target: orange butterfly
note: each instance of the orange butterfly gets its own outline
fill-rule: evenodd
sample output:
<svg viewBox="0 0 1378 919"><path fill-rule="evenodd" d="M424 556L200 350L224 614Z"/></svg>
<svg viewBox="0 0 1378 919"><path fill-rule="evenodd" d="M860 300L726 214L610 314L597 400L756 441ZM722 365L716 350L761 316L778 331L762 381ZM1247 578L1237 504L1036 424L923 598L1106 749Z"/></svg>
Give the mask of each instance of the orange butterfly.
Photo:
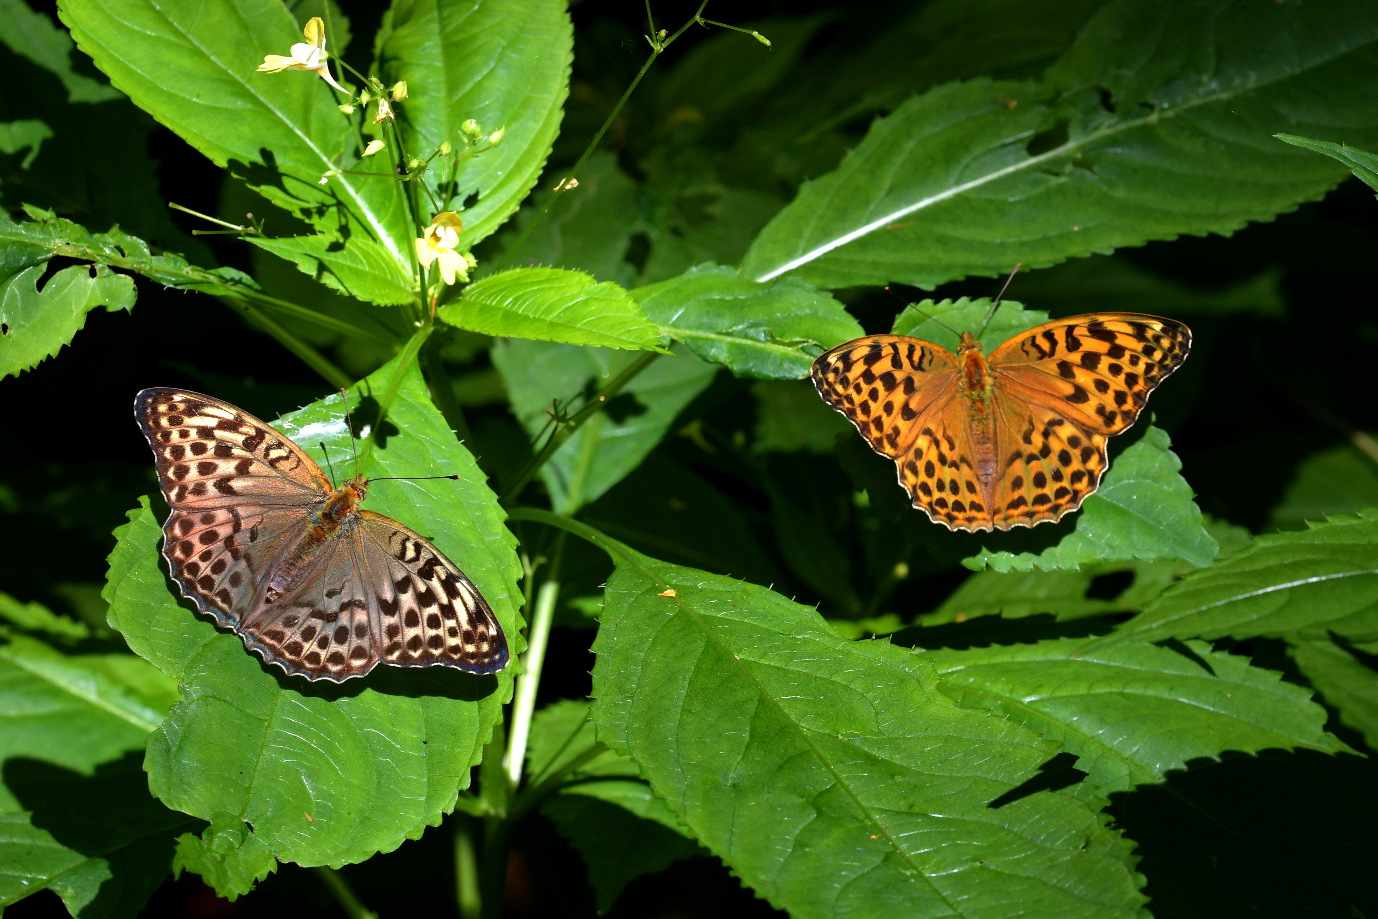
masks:
<svg viewBox="0 0 1378 919"><path fill-rule="evenodd" d="M899 482L931 520L955 530L986 531L1058 521L1097 489L1108 464L1106 439L1132 427L1152 391L1186 359L1192 341L1189 328L1174 320L1132 312L1105 312L1070 317L1043 324L1008 339L987 356L973 334L963 333L957 355L931 342L899 335L871 335L839 345L815 359L811 376L821 397L853 423L875 451L896 461Z"/></svg>

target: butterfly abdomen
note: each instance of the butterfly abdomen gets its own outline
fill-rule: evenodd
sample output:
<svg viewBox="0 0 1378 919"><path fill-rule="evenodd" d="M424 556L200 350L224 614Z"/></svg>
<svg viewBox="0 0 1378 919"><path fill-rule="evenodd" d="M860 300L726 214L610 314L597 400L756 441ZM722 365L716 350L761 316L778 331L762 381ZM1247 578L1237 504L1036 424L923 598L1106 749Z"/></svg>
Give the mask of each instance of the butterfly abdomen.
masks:
<svg viewBox="0 0 1378 919"><path fill-rule="evenodd" d="M970 333L964 333L959 350L963 388L967 403L969 427L972 444L971 468L975 472L983 500L982 513L991 500L990 485L998 473L992 409L994 382L990 365L980 344Z"/></svg>

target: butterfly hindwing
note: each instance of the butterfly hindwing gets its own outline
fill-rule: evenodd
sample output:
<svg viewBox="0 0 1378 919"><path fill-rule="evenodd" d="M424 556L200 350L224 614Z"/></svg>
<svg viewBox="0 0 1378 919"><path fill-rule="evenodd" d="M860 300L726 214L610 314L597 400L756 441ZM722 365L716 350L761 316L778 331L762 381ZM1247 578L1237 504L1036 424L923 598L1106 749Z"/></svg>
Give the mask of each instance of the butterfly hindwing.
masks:
<svg viewBox="0 0 1378 919"><path fill-rule="evenodd" d="M386 572L375 572L375 606L382 659L393 666L423 666L440 661L471 673L492 673L502 669L508 661L507 643L495 616L475 584L428 540L394 520L368 511L361 511L361 539L372 547L367 556L384 561Z"/></svg>

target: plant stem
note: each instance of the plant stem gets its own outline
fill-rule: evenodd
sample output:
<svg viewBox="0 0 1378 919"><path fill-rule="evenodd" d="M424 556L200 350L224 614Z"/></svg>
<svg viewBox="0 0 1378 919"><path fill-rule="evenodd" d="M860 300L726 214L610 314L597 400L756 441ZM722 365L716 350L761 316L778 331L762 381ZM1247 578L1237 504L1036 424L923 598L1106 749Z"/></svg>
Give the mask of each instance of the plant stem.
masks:
<svg viewBox="0 0 1378 919"><path fill-rule="evenodd" d="M581 409L566 421L558 423L540 452L523 468L501 499L505 503L516 497L536 473L577 429L581 424L595 413L602 410L606 403L660 355L656 353L648 352L642 354L599 392Z"/></svg>
<svg viewBox="0 0 1378 919"><path fill-rule="evenodd" d="M510 739L505 763L507 779L512 789L520 785L526 748L545 656L553 620L553 613L560 588L559 572L566 536L561 532L557 537L548 572L538 591L531 622L528 631L528 649L522 661L522 670L517 678L512 707Z"/></svg>
<svg viewBox="0 0 1378 919"><path fill-rule="evenodd" d="M477 880L481 902L480 916L484 919L498 919L503 915L508 857L508 843L511 820L508 809L513 790L507 781L500 754L507 747L505 726L500 721L494 728L493 737L485 748L479 768L479 796L482 807L484 836Z"/></svg>
<svg viewBox="0 0 1378 919"><path fill-rule="evenodd" d="M663 51L692 25L700 21L700 15L709 1L703 0L695 14L673 34L662 40L652 40L652 52L610 112L585 149L568 173L566 179L562 179L535 218L527 223L514 242L494 266L494 270L499 270L511 261L512 257L520 250L536 227L540 224L558 199L573 187L567 181L568 176L576 178L582 166L597 148L603 137L626 105L634 91ZM648 23L650 18L648 3Z"/></svg>
<svg viewBox="0 0 1378 919"><path fill-rule="evenodd" d="M271 336L280 344L314 370L333 386L344 388L352 382L349 376L328 360L315 349L259 310L244 301L239 300L250 322Z"/></svg>
<svg viewBox="0 0 1378 919"><path fill-rule="evenodd" d="M481 826L480 822L466 814L456 813L453 818L455 822L454 839L454 861L457 909L462 919L479 919L481 912L481 900L478 851L474 838Z"/></svg>
<svg viewBox="0 0 1378 919"><path fill-rule="evenodd" d="M313 870L344 910L345 914L352 919L377 919L376 914L366 908L357 897L339 872L326 866L313 867Z"/></svg>

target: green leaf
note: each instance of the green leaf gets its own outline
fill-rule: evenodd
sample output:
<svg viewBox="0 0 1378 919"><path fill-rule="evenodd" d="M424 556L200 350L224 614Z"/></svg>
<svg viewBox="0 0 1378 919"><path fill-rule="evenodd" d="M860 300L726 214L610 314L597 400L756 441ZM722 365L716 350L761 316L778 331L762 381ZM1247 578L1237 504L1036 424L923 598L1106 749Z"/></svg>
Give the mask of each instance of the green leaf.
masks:
<svg viewBox="0 0 1378 919"><path fill-rule="evenodd" d="M460 300L443 305L437 316L454 326L488 335L624 349L660 351L660 334L641 308L624 289L610 282L599 283L583 272L549 268L518 268L485 277L466 287Z"/></svg>
<svg viewBox="0 0 1378 919"><path fill-rule="evenodd" d="M736 375L769 379L799 379L807 377L814 357L801 351L801 344L860 337L862 329L836 299L805 284L790 280L761 285L743 279L731 268L706 265L692 269L679 277L636 290L635 295L648 315L671 337L683 342L703 360L728 366Z"/></svg>
<svg viewBox="0 0 1378 919"><path fill-rule="evenodd" d="M200 836L185 834L178 838L173 863L174 872L179 875L187 869L197 874L221 896L232 901L251 890L255 884L276 870L277 862L273 854L242 819L232 814L217 814Z"/></svg>
<svg viewBox="0 0 1378 919"><path fill-rule="evenodd" d="M349 297L381 305L399 305L417 300L415 277L380 244L365 238L351 239L346 245L333 235L317 234L309 236L286 237L274 239L250 236L246 238L250 243L291 261L303 272L315 280Z"/></svg>
<svg viewBox="0 0 1378 919"><path fill-rule="evenodd" d="M259 288L249 277L233 269L202 269L173 253L153 254L145 241L114 228L105 233L94 233L47 210L30 206L25 208L30 220L16 223L0 215L0 342L0 366L7 376L28 369L69 342L84 324L86 313L103 304L108 310L131 309L136 295L131 279L108 270L114 268L141 274L165 286L231 296L252 296ZM90 262L93 268L69 267L54 274L40 291L33 285L48 272L52 257L66 257ZM339 326L327 317L299 310L315 322Z"/></svg>
<svg viewBox="0 0 1378 919"><path fill-rule="evenodd" d="M1360 733L1370 748L1378 748L1378 669L1375 665L1375 649L1371 643L1362 648L1342 644L1332 639L1292 637L1288 642L1291 655L1298 668L1320 693L1328 706L1335 710L1341 722Z"/></svg>
<svg viewBox="0 0 1378 919"><path fill-rule="evenodd" d="M430 156L441 141L451 140L457 153L432 161L431 169L456 182L450 197L439 210L463 210L465 246L471 246L494 232L517 208L537 181L558 131L566 98L572 55L572 28L564 3L559 0L486 0L482 3L460 3L449 0L401 0L392 5L378 38L378 57L386 86L403 79L409 84L409 96L398 108L406 149L417 156ZM487 133L503 129L501 144L464 159L460 125L471 118Z"/></svg>
<svg viewBox="0 0 1378 919"><path fill-rule="evenodd" d="M0 593L0 636L10 633L7 625L17 626L19 630L49 641L66 642L89 638L92 631L88 625L68 617L59 615L37 602L22 603L8 594Z"/></svg>
<svg viewBox="0 0 1378 919"><path fill-rule="evenodd" d="M1327 155L1348 167L1356 177L1372 188L1378 191L1378 156L1365 150L1343 144L1286 134L1276 134L1278 139L1290 144Z"/></svg>
<svg viewBox="0 0 1378 919"><path fill-rule="evenodd" d="M1194 641L1176 649L1146 644L1123 644L1097 652L1088 650L1085 638L932 652L940 675L939 687L961 704L1004 715L1047 738L1057 740L1079 758L1077 764L1105 795L1163 781L1171 771L1185 769L1192 760L1219 757L1224 750L1254 753L1271 748L1307 748L1333 754L1349 749L1324 729L1326 711L1302 688L1283 681L1278 673L1251 665L1247 659Z"/></svg>
<svg viewBox="0 0 1378 919"><path fill-rule="evenodd" d="M1319 521L1330 515L1361 512L1365 508L1378 507L1378 470L1373 457L1361 448L1358 441L1367 435L1357 432L1351 442L1320 450L1304 458L1296 468L1282 495L1272 507L1270 523L1278 529L1299 529L1305 527L1308 521Z"/></svg>
<svg viewBox="0 0 1378 919"><path fill-rule="evenodd" d="M145 663L124 654L66 654L35 638L9 634L0 646L0 759L4 764L0 801L0 909L47 888L56 892L73 916L135 915L162 882L170 864L173 838L195 822L167 810L149 795L139 753L165 709L151 707L166 702L173 685ZM33 610L24 617L33 624Z"/></svg>
<svg viewBox="0 0 1378 919"><path fill-rule="evenodd" d="M854 643L841 639L815 612L759 587L650 559L618 546L595 650L593 715L601 741L635 759L655 790L693 833L761 896L795 916L876 915L934 916L975 915L1137 916L1141 903L1128 849L1092 808L1067 792L1014 791L1030 780L1055 749L1006 718L958 708L937 690L934 669L922 657L878 641Z"/></svg>
<svg viewBox="0 0 1378 919"><path fill-rule="evenodd" d="M718 369L686 353L657 358L636 376L600 411L586 420L540 470L556 510L569 514L600 496L636 468L662 440L682 410L709 385ZM550 431L550 412L558 401L559 414L566 415L581 408L600 386L627 369L638 357L627 353L514 339L493 349L493 362L504 379L516 416L538 448Z"/></svg>
<svg viewBox="0 0 1378 919"><path fill-rule="evenodd" d="M315 74L307 71L255 72L267 53L286 55L293 43L301 42L303 26L284 5L263 0L209 0L189 6L140 0L112 3L101 0L71 0L59 11L78 45L129 99L217 164L226 168L270 201L334 239L376 239L399 267L412 265L414 229L406 215L401 185L392 173L360 157L349 119L336 108L346 101ZM378 176L342 173L322 185L318 179L334 169L379 172ZM338 50L327 35L327 51Z"/></svg>
<svg viewBox="0 0 1378 919"><path fill-rule="evenodd" d="M511 692L514 666L493 677L476 677L452 671L377 668L367 677L337 686L287 676L248 652L235 634L220 631L178 599L158 562L161 531L145 505L119 531L106 590L112 625L123 633L131 648L183 683L183 698L149 740L147 764L152 791L169 806L208 820L228 814L249 824L257 845L284 861L337 866L391 850L452 810ZM515 661L522 650L517 585L520 570L501 510L473 460L428 400L424 384L414 367L401 376L394 361L356 388L350 400L356 418L367 421L388 406L362 470L368 476L458 474L456 482L380 482L369 490L368 504L426 534L474 580L502 623ZM339 463L351 453L338 395L283 418L278 428L315 456L322 444ZM252 852L238 856L255 866L259 860Z"/></svg>
<svg viewBox="0 0 1378 919"><path fill-rule="evenodd" d="M1208 569L1192 574L1103 641L1155 641L1169 638L1270 637L1320 639L1332 634L1359 642L1378 640L1378 510L1371 509L1352 516L1337 516L1303 531L1259 537L1254 546L1223 559Z"/></svg>
<svg viewBox="0 0 1378 919"><path fill-rule="evenodd" d="M105 266L74 266L62 269L46 280L41 289L37 285L46 274L48 254L35 247L11 242L0 248L0 343L0 376L16 376L52 356L72 340L84 325L87 313L101 306L110 312L133 309L135 289L131 278L113 272ZM7 228L0 224L0 232Z"/></svg>
<svg viewBox="0 0 1378 919"><path fill-rule="evenodd" d="M535 717L528 754L529 773L534 783L576 759L581 761L566 773L557 792L541 801L540 810L585 860L600 914L609 910L626 884L641 875L658 872L677 860L688 858L701 851L694 841L686 837L677 820L661 800L655 797L632 761L613 753L595 742L593 724L588 719L588 702L565 700L542 709Z"/></svg>
<svg viewBox="0 0 1378 919"><path fill-rule="evenodd" d="M1043 83L978 80L940 85L882 117L835 171L811 182L761 233L742 263L742 275L764 281L789 273L823 288L900 281L926 287L975 274L1000 275L1018 261L1032 267L1183 234L1230 233L1250 221L1264 220L1324 193L1341 177L1338 166L1292 153L1270 142L1276 132L1329 133L1342 123L1352 142L1378 144L1378 87L1366 77L1378 64L1378 9L1337 1L1267 6L1229 0L1143 4L1130 1L1103 6Z"/></svg>
<svg viewBox="0 0 1378 919"><path fill-rule="evenodd" d="M53 137L53 131L43 122L31 118L0 123L0 153L8 155L28 151L20 162L20 169L28 169L36 158L43 142Z"/></svg>

